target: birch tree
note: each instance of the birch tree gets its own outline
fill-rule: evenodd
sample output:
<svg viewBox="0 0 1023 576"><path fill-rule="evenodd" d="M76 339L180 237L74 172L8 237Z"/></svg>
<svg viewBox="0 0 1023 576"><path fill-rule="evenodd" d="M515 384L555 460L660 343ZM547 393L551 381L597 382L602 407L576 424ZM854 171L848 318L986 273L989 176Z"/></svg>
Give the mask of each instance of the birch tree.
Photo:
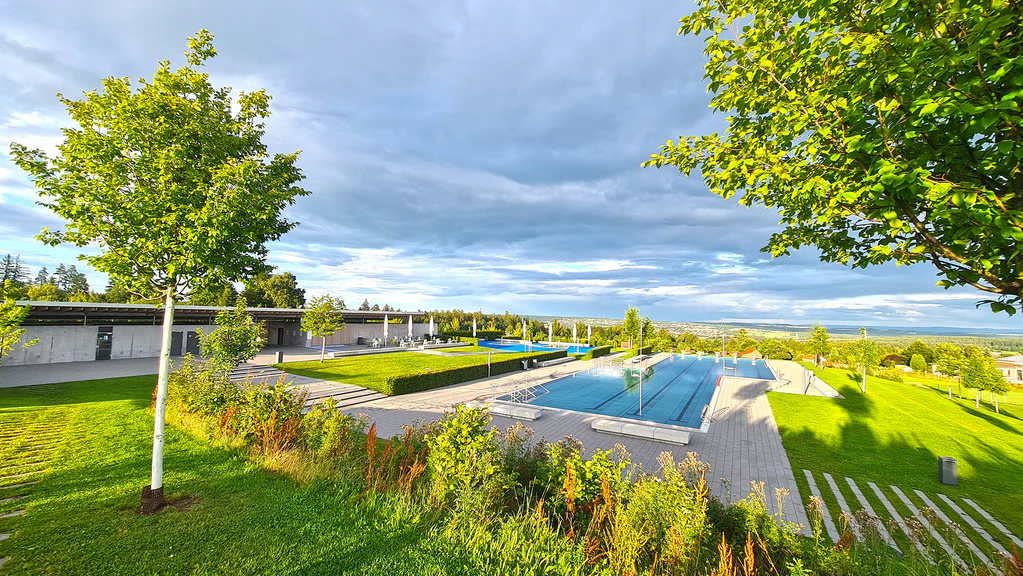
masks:
<svg viewBox="0 0 1023 576"><path fill-rule="evenodd" d="M296 185L303 177L296 164L299 152L270 155L262 141L271 97L264 90L240 94L233 101L230 87L215 88L201 66L216 55L211 32L202 30L187 42L186 65L173 71L168 60L161 61L151 80L107 77L100 88L86 93L77 100L58 95L76 126L63 129L64 139L54 156L12 142L13 161L31 176L44 205L65 221L61 230L44 229L37 238L49 245L66 244L97 247L98 253L78 257L99 271L105 272L133 295L163 302L163 333L156 401L150 485L143 490L143 512L153 512L163 504L163 447L171 336L176 301L192 292L272 271L266 263L267 245L297 225L281 216L283 209L308 192Z"/></svg>

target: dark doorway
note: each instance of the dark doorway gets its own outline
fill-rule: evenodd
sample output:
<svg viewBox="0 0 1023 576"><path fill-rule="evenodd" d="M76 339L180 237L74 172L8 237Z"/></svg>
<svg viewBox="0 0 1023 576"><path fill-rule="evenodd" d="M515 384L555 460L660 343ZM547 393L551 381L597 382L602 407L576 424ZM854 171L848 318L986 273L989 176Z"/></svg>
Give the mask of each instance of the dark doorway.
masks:
<svg viewBox="0 0 1023 576"><path fill-rule="evenodd" d="M107 360L111 359L112 343L112 326L107 326L105 327L99 327L98 330L96 350L96 360Z"/></svg>
<svg viewBox="0 0 1023 576"><path fill-rule="evenodd" d="M185 351L187 354L191 354L197 356L199 355L199 346L197 337L196 332L192 331L186 333L186 340Z"/></svg>
<svg viewBox="0 0 1023 576"><path fill-rule="evenodd" d="M282 327L278 327L277 332L277 345L279 346L283 346L284 344L284 339L285 329Z"/></svg>
<svg viewBox="0 0 1023 576"><path fill-rule="evenodd" d="M171 356L182 356L182 338L183 334L180 332L172 332L171 352L170 353Z"/></svg>

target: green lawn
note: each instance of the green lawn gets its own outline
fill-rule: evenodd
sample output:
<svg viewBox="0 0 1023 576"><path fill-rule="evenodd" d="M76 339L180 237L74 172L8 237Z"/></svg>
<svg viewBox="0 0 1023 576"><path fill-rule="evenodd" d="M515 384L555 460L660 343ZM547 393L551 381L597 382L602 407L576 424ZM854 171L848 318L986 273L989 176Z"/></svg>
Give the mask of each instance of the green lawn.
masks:
<svg viewBox="0 0 1023 576"><path fill-rule="evenodd" d="M845 396L845 400L772 393L768 396L804 501L808 501L810 493L802 469L814 471L819 486L823 484L820 473L829 472L843 485L842 476L852 477L867 492L866 482L874 482L881 486L897 485L907 492L917 489L932 496L941 493L957 499L963 497L972 498L1019 536L1023 533L1023 457L1023 408L1008 405L999 416L985 403L977 410L972 399L951 401L936 388L918 387L913 383L897 383L868 376L866 396L861 393L852 373L845 369L817 369L817 375ZM958 460L960 484L957 488L938 483L938 456L951 456ZM876 509L884 510L871 493L867 495Z"/></svg>
<svg viewBox="0 0 1023 576"><path fill-rule="evenodd" d="M464 552L433 534L434 522L417 512L396 513L401 507L383 497L366 498L349 486L329 481L302 487L248 463L244 454L194 437L174 427L167 427L165 480L170 500L195 499L188 511L169 509L151 517L137 515L140 488L148 482L153 420L146 410L156 378L138 377L0 390L0 463L6 476L16 470L42 470L30 478L40 483L13 490L0 489L0 496L27 495L28 499L0 505L0 514L24 507L25 515L0 520L0 531L14 536L0 543L0 557L11 556L2 574L326 574L473 574L484 569L459 556ZM45 465L24 466L43 457ZM15 482L0 479L0 487Z"/></svg>
<svg viewBox="0 0 1023 576"><path fill-rule="evenodd" d="M488 360L486 355L445 356L410 352L396 352L327 360L322 363L315 361L295 362L278 365L282 369L291 374L345 383L364 387L375 390L382 390L386 377L437 369L478 365L486 365ZM530 357L531 353L501 353L499 359L504 360Z"/></svg>
<svg viewBox="0 0 1023 576"><path fill-rule="evenodd" d="M958 396L960 392L959 382L938 376L932 376L906 373L903 377L905 383L929 388L938 391L947 396L948 387L951 387L954 395ZM1023 389L1015 387L1003 397L999 397L999 402L1011 405L1023 406ZM962 398L971 399L975 397L976 390L971 388L962 388ZM981 392L981 398L986 401L988 394L987 392Z"/></svg>

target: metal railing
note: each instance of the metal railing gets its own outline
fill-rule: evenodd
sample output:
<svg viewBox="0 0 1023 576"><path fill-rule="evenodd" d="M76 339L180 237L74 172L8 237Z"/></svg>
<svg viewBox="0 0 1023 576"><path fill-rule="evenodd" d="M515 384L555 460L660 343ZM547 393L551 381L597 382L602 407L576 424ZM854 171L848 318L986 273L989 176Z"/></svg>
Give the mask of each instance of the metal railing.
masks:
<svg viewBox="0 0 1023 576"><path fill-rule="evenodd" d="M527 403L550 392L543 384L529 376L524 376L511 381L494 384L492 382L491 399L495 399L499 397L507 397L507 401L522 403Z"/></svg>

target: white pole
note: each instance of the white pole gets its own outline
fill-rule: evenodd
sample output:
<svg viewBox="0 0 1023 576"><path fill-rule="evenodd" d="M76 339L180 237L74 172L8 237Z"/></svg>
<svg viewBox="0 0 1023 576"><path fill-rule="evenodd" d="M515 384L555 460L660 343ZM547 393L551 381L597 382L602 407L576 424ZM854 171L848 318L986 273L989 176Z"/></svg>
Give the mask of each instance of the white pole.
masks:
<svg viewBox="0 0 1023 576"><path fill-rule="evenodd" d="M175 287L168 287L166 292L164 318L160 362L158 373L157 393L155 410L152 457L151 478L148 494L146 490L143 491L143 512L154 512L164 503L163 490L163 456L166 406L167 402L170 365L170 353L175 305L174 294Z"/></svg>
<svg viewBox="0 0 1023 576"><path fill-rule="evenodd" d="M643 371L642 362L640 362L639 367L639 415L642 416L643 404ZM639 339L640 343L639 350L640 357L642 360L643 341L642 339L643 335L642 324L641 325L640 335Z"/></svg>

